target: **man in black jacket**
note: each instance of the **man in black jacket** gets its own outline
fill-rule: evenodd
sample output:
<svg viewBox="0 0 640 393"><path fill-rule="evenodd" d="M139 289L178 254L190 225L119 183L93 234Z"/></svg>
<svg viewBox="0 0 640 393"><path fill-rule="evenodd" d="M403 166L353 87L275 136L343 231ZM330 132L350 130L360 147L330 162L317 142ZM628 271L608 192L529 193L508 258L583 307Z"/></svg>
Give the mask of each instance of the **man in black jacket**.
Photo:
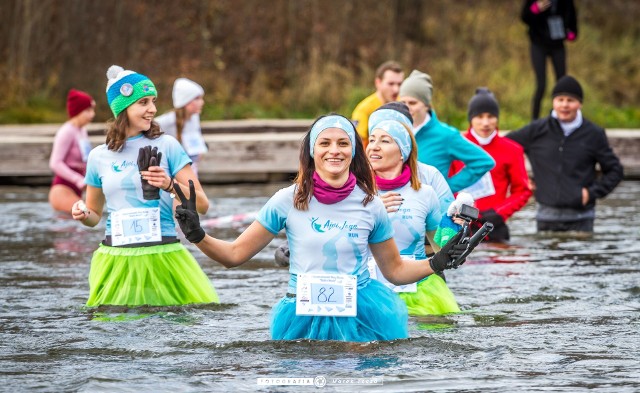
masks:
<svg viewBox="0 0 640 393"><path fill-rule="evenodd" d="M581 111L583 94L580 84L572 77L567 75L559 79L552 91L553 109L550 116L536 120L519 130L510 133L506 136L522 145L531 165L535 181L535 189L534 193L537 204L536 218L538 231L569 231L592 232L595 215L595 207L596 199L606 197L619 183L623 177L623 168L618 158L611 149L604 129L584 118ZM596 173L596 164L600 165L601 176Z"/></svg>

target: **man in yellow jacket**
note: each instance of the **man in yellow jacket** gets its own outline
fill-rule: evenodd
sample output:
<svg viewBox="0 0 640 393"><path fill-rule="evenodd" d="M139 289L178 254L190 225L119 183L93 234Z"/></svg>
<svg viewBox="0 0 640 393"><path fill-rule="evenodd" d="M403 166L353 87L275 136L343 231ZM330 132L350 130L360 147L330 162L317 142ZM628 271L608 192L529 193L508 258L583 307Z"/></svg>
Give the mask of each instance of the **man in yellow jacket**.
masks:
<svg viewBox="0 0 640 393"><path fill-rule="evenodd" d="M379 66L376 71L375 78L375 85L376 91L361 101L355 108L352 114L351 119L355 125L358 133L361 137L366 148L368 141L368 119L372 112L381 106L389 102L397 101L400 87L405 75L400 65L394 61L387 61Z"/></svg>

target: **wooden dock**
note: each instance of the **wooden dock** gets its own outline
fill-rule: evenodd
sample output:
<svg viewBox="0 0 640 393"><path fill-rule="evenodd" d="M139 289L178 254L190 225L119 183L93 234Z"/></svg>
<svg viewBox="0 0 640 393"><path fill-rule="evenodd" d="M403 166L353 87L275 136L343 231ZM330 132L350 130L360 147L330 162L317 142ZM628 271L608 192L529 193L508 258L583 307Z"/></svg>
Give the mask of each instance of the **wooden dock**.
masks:
<svg viewBox="0 0 640 393"><path fill-rule="evenodd" d="M202 126L204 137L209 146L210 151L204 155L199 167L199 177L203 183L210 184L281 181L290 179L297 172L299 148L302 138L313 120L239 120L235 121L217 121L203 122ZM54 136L61 124L43 124L39 125L0 125L0 184L45 185L50 183L52 175L48 163ZM609 129L607 133L612 147L623 163L626 179L640 179L640 130ZM104 124L92 124L89 129L90 138L93 146L104 143Z"/></svg>

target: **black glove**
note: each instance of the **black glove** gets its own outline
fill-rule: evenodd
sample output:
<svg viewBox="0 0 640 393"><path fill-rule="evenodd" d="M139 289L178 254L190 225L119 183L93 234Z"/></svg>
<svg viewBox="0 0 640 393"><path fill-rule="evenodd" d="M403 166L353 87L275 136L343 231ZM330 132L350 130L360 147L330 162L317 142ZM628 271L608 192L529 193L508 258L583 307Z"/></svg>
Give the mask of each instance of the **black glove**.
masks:
<svg viewBox="0 0 640 393"><path fill-rule="evenodd" d="M507 241L510 239L508 226L506 224L503 218L493 209L488 209L480 213L480 218L479 220L481 223L490 222L494 225L494 227L487 237L489 241L498 242L502 242Z"/></svg>
<svg viewBox="0 0 640 393"><path fill-rule="evenodd" d="M157 147L146 146L139 149L139 154L137 160L139 171L146 171L151 166L156 166L160 165L162 153L158 151ZM141 178L141 183L143 194L143 198L146 200L155 200L160 199L160 188L150 185L147 180Z"/></svg>
<svg viewBox="0 0 640 393"><path fill-rule="evenodd" d="M187 240L193 243L198 243L203 240L205 236L205 232L200 225L198 213L196 209L196 194L194 184L192 180L189 180L189 186L190 196L188 201L177 182L174 185L174 190L181 201L181 205L176 206L175 217L177 220L179 225Z"/></svg>
<svg viewBox="0 0 640 393"><path fill-rule="evenodd" d="M289 266L289 262L290 252L289 248L288 243L289 242L285 241L277 248L274 255L275 261L278 266Z"/></svg>
<svg viewBox="0 0 640 393"><path fill-rule="evenodd" d="M467 248L467 244L458 244L462 237L464 232L461 230L442 247L440 251L436 252L433 257L429 259L429 263L432 270L437 273L447 269L456 268L465 262L465 260L459 261L455 260L462 255Z"/></svg>

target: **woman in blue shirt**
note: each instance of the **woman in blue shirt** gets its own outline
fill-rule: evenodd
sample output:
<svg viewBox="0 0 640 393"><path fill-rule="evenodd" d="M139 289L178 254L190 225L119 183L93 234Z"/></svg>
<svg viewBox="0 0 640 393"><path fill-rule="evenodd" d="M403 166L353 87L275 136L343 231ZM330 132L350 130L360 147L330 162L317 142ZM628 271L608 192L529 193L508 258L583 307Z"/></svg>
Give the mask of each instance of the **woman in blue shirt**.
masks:
<svg viewBox="0 0 640 393"><path fill-rule="evenodd" d="M370 253L377 259L382 274L395 285L415 282L434 272L453 267L453 263L460 251L455 238L431 259L416 262L402 260L393 237L393 229L383 203L376 195L377 190L361 141L352 123L341 115L331 115L318 118L307 133L301 145L300 168L294 184L277 192L260 211L257 219L233 242L220 240L205 234L195 210L195 194L187 200L181 196L180 187L175 188L184 203L176 208L176 217L187 238L209 257L228 267L238 266L246 262L271 242L280 230L285 229L290 248L290 277L288 292L273 308L271 330L272 339L311 339L353 341L389 340L408 337L406 306L399 297L378 281L370 279L367 264Z"/></svg>

